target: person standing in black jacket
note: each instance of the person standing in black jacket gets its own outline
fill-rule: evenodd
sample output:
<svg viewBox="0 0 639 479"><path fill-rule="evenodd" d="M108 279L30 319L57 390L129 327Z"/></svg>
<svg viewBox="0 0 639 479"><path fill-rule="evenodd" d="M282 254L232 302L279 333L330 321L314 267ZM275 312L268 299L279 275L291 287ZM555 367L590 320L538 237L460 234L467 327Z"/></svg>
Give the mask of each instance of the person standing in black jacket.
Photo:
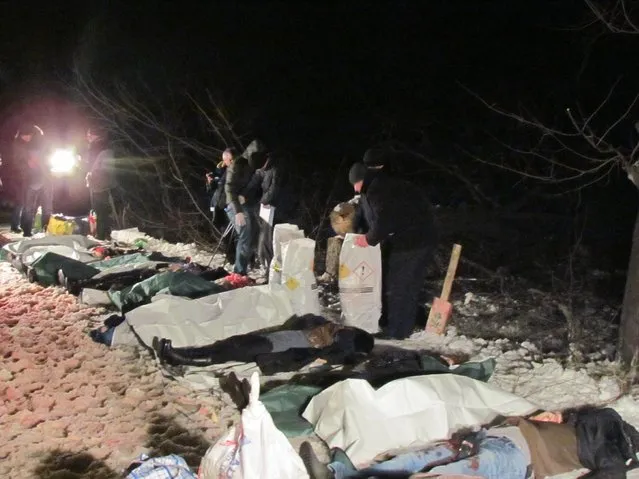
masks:
<svg viewBox="0 0 639 479"><path fill-rule="evenodd" d="M258 257L263 268L268 269L273 257L273 229L275 225L291 221L296 204L291 182L285 181L283 167L279 161L276 153L269 153L263 158L257 157L256 160L261 160L263 164L255 164L255 172L251 182L252 188L257 188L261 191L260 204L260 210L265 213L258 218L259 231L258 248ZM270 221L265 220L266 213L270 214Z"/></svg>
<svg viewBox="0 0 639 479"><path fill-rule="evenodd" d="M15 136L11 154L3 169L3 179L6 195L11 201L13 205L11 219L10 228L13 233L18 233L22 232L21 228L22 217L27 190L27 178L29 158L31 153L40 141L43 133L38 127L30 123L26 123L21 125Z"/></svg>
<svg viewBox="0 0 639 479"><path fill-rule="evenodd" d="M99 240L105 240L110 238L111 228L112 198L111 194L114 156L113 150L109 148L107 133L97 128L88 129L86 137L88 145L86 160L88 164L88 172L86 176L86 184L90 192L91 207L95 214L96 220L96 230L95 237Z"/></svg>
<svg viewBox="0 0 639 479"><path fill-rule="evenodd" d="M234 273L244 275L248 273L249 263L254 253L253 240L257 226L257 206L259 198L259 193L252 180L255 170L253 165L261 162L256 159L265 156L266 152L263 144L255 139L238 158L233 159L227 170L225 188L227 203L227 215L234 226L237 234L237 243Z"/></svg>
<svg viewBox="0 0 639 479"><path fill-rule="evenodd" d="M21 216L21 225L23 232L23 236L28 237L32 236L34 219L38 206L42 207L42 215L41 222L43 231L46 231L53 208L53 180L49 165L46 158L46 150L42 129L32 124L25 124L16 135L16 148L14 156L23 175L20 180L23 185L23 208ZM13 214L17 217L16 210Z"/></svg>
<svg viewBox="0 0 639 479"><path fill-rule="evenodd" d="M422 189L407 181L386 174L383 169L372 169L361 163L354 163L349 172L349 179L355 191L361 195L361 205L368 227L367 233L357 237L355 244L361 247L380 245L387 255L386 266L387 270L384 276L383 293L386 301L386 326L385 335L397 339L404 339L411 335L414 330L420 291L423 285L428 265L432 258L438 238L432 206Z"/></svg>
<svg viewBox="0 0 639 479"><path fill-rule="evenodd" d="M231 147L224 150L221 161L217 164L215 172L206 173L206 186L207 192L211 195L210 200L210 210L212 214L212 219L215 225L223 225L227 219L226 214L222 215L227 205L227 199L225 189L226 179L228 170L233 160L237 155L235 149Z"/></svg>

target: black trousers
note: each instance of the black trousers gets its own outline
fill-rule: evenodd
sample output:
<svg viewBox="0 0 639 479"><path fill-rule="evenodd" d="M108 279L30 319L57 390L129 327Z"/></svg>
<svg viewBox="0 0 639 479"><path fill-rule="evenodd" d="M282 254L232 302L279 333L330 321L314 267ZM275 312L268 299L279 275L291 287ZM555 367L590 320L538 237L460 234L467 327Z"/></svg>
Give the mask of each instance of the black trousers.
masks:
<svg viewBox="0 0 639 479"><path fill-rule="evenodd" d="M169 348L164 351L163 359L175 364L202 366L224 363L230 361L249 362L253 362L258 355L270 353L273 348L271 342L265 337L255 334L247 334L234 336L221 340L209 345L198 347L191 347Z"/></svg>
<svg viewBox="0 0 639 479"><path fill-rule="evenodd" d="M415 327L420 293L425 281L428 266L432 258L433 248L423 248L414 250L404 251L391 249L385 262L387 270L383 275L384 283L383 288L385 308L386 324L385 333L395 339L404 339L411 335Z"/></svg>
<svg viewBox="0 0 639 479"><path fill-rule="evenodd" d="M90 191L91 207L94 211L96 216L96 239L101 240L105 240L109 238L111 233L111 215L110 190L105 190L101 191Z"/></svg>
<svg viewBox="0 0 639 479"><path fill-rule="evenodd" d="M263 219L259 217L259 234L258 255L262 266L268 269L274 255L273 248L273 227Z"/></svg>
<svg viewBox="0 0 639 479"><path fill-rule="evenodd" d="M39 205L42 209L42 227L45 232L52 213L53 205L53 186L49 181L36 189L30 186L25 187L24 206L21 217L21 224L24 236L30 236L32 233L34 218Z"/></svg>

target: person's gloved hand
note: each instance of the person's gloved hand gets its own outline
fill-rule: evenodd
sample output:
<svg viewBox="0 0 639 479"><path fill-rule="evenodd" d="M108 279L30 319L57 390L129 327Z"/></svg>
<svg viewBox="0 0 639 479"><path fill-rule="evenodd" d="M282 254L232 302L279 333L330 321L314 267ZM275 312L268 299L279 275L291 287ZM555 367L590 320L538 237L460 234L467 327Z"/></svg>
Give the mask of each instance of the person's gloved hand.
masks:
<svg viewBox="0 0 639 479"><path fill-rule="evenodd" d="M235 214L235 222L236 226L244 226L246 223L244 213L240 212Z"/></svg>

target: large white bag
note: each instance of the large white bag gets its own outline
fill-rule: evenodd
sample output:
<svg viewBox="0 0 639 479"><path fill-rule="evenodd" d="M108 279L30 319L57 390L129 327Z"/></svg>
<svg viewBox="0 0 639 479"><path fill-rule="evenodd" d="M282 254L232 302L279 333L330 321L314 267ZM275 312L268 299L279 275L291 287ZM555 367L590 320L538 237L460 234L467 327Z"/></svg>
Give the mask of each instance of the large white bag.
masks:
<svg viewBox="0 0 639 479"><path fill-rule="evenodd" d="M360 328L371 333L376 333L379 328L378 323L381 315L382 305L382 274L381 251L379 245L375 246L361 247L355 245L354 240L359 235L348 233L345 237L340 254L339 280L338 280L342 317L345 325Z"/></svg>
<svg viewBox="0 0 639 479"><path fill-rule="evenodd" d="M259 399L260 385L258 372L254 372L251 378L251 388L248 406L242 411L241 424L230 429L227 434L209 449L202 460L198 475L199 479L309 479L306 469L301 459L282 432L277 429L269 413Z"/></svg>
<svg viewBox="0 0 639 479"><path fill-rule="evenodd" d="M304 231L299 229L300 228L296 225L286 223L275 225L273 231L273 257L269 269L269 284L282 284L282 276L281 276L283 261L283 246L293 239L304 238Z"/></svg>
<svg viewBox="0 0 639 479"><path fill-rule="evenodd" d="M315 249L315 241L309 238L299 238L290 241L283 246L282 251L283 258L281 275L283 288L288 294L294 313L298 315L311 314L320 315L320 306L316 281L313 268Z"/></svg>

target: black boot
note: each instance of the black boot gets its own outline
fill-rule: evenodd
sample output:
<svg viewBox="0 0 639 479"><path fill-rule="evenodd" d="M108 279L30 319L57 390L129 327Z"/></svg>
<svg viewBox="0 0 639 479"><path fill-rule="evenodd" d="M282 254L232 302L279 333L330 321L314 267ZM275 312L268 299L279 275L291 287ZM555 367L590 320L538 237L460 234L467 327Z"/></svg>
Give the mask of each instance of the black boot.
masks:
<svg viewBox="0 0 639 479"><path fill-rule="evenodd" d="M160 341L161 357L160 355L162 361L170 365L178 366L179 365L198 366L200 367L209 366L217 363L212 357L189 357L181 354L173 349L170 340L162 339Z"/></svg>
<svg viewBox="0 0 639 479"><path fill-rule="evenodd" d="M155 352L160 363L164 363L166 354L167 342L170 348L170 340L165 339L154 336L152 340L152 348Z"/></svg>
<svg viewBox="0 0 639 479"><path fill-rule="evenodd" d="M304 463L308 473L311 479L334 479L335 476L331 470L317 458L309 442L306 441L301 444L299 453Z"/></svg>

